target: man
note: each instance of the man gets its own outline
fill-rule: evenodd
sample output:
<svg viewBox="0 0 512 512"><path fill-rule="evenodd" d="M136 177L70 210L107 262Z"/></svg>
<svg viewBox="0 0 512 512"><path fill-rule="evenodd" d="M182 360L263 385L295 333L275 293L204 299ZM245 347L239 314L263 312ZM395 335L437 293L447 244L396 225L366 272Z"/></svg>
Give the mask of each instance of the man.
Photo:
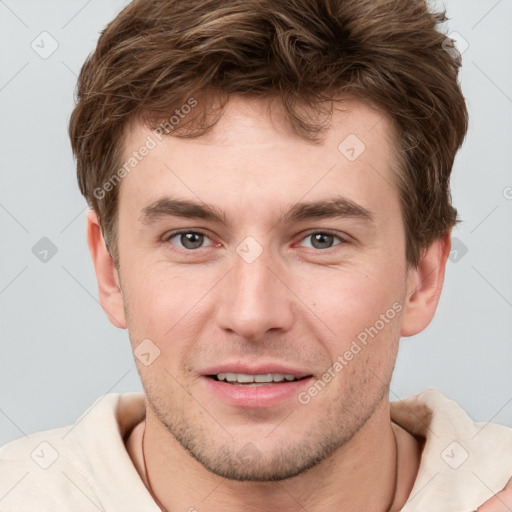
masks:
<svg viewBox="0 0 512 512"><path fill-rule="evenodd" d="M454 403L433 389L391 405L387 396L400 338L420 333L432 320L441 292L456 212L450 203L449 178L453 160L467 129L467 111L457 80L458 62L445 48L446 37L435 28L442 19L417 1L205 1L135 0L106 28L79 76L78 101L69 126L81 190L91 206L86 230L103 308L114 326L128 330L145 393L101 396L73 427L44 432L9 444L1 452L3 510L103 510L233 511L237 510L472 511L504 487L512 471L512 430L499 425L475 423ZM480 510L507 504L509 490ZM42 471L32 470L38 458Z"/></svg>

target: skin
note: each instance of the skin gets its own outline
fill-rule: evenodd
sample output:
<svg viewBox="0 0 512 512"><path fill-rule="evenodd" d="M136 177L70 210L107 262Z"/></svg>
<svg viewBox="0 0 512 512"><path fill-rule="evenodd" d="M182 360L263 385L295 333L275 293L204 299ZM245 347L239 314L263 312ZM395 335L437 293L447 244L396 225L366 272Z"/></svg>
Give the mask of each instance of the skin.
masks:
<svg viewBox="0 0 512 512"><path fill-rule="evenodd" d="M478 512L509 512L512 508L512 477L503 490L487 501L486 501L484 505L478 508Z"/></svg>
<svg viewBox="0 0 512 512"><path fill-rule="evenodd" d="M148 367L136 360L146 395L146 420L135 428L126 445L145 484L140 440L145 427L145 454L152 489L167 510L187 510L197 504L198 511L273 510L399 510L407 499L415 480L421 456L421 442L390 421L388 391L400 338L421 332L432 320L440 296L450 244L449 233L424 250L417 268L408 267L405 256L405 240L399 198L394 182L392 127L387 117L362 103L348 100L335 113L320 145L309 144L291 132L277 103L269 116L265 102L234 97L210 135L194 139L164 138L120 184L118 239L120 264L117 270L105 246L95 212L88 215L88 241L96 272L101 303L114 326L128 329L133 349L148 337L161 353ZM274 406L256 409L229 405L205 385L204 369L229 361L256 363L274 361L300 369L319 380L358 335L373 324L396 303L402 308L354 358L306 405L294 396ZM291 223L279 222L279 216L297 202L326 200L335 196L346 198L371 212L371 221L351 217L314 219ZM229 223L165 216L148 223L142 222L143 209L164 196L197 201L223 210ZM352 163L337 150L348 134L357 134L367 149ZM127 159L152 132L136 123L128 131L125 146ZM256 239L263 252L249 264L235 250L248 235ZM201 248L186 249L180 236L169 237L178 228L206 234ZM332 231L331 247L317 248L311 235ZM251 460L240 458L246 445L254 446Z"/></svg>

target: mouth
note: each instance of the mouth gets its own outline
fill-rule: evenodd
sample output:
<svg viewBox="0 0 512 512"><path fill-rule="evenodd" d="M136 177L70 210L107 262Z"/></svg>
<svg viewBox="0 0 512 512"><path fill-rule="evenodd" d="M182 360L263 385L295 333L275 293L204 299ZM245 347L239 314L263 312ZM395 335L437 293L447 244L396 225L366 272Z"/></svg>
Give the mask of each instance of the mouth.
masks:
<svg viewBox="0 0 512 512"><path fill-rule="evenodd" d="M224 403L239 409L266 409L285 404L297 404L297 395L313 382L313 375L305 372L282 365L274 364L258 368L252 368L237 364L211 368L203 373L201 381L205 387L205 391L214 401L219 400Z"/></svg>
<svg viewBox="0 0 512 512"><path fill-rule="evenodd" d="M285 384L310 378L312 375L298 376L292 374L274 373L255 374L235 373L222 372L217 374L207 375L207 377L219 382L223 382L228 384L247 387L253 387L268 386L276 384Z"/></svg>

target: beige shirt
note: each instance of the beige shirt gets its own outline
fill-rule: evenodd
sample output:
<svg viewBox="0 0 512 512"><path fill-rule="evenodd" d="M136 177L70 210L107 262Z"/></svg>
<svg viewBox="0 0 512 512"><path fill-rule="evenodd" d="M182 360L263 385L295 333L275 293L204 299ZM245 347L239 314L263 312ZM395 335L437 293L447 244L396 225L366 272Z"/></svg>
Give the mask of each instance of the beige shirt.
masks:
<svg viewBox="0 0 512 512"><path fill-rule="evenodd" d="M141 392L103 395L82 416L74 425L33 434L5 445L0 451L0 512L110 511L135 512L160 512L136 470L125 447L124 440L134 426L145 417L144 396ZM456 403L435 390L430 389L422 393L391 404L392 420L411 433L426 438L420 466L415 484L402 512L470 512L503 488L512 474L512 429L500 425L473 422Z"/></svg>

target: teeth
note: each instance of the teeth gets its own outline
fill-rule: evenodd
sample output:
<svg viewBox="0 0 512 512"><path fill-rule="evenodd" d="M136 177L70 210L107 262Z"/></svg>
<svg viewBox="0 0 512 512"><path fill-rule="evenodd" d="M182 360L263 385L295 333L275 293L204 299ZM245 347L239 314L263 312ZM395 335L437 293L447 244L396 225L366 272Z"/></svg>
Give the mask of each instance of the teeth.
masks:
<svg viewBox="0 0 512 512"><path fill-rule="evenodd" d="M277 373L273 374L269 373L269 374L252 375L246 374L224 373L218 373L217 377L219 381L225 381L233 383L236 382L243 384L258 383L262 383L281 382L285 380L289 382L293 381L298 379L294 375L286 374L279 374Z"/></svg>
<svg viewBox="0 0 512 512"><path fill-rule="evenodd" d="M242 383L250 383L254 382L255 378L254 376L250 375L240 374L236 374L235 377L236 381Z"/></svg>
<svg viewBox="0 0 512 512"><path fill-rule="evenodd" d="M254 376L254 381L260 383L272 382L273 381L273 377L272 374L265 374L263 375L258 375Z"/></svg>

